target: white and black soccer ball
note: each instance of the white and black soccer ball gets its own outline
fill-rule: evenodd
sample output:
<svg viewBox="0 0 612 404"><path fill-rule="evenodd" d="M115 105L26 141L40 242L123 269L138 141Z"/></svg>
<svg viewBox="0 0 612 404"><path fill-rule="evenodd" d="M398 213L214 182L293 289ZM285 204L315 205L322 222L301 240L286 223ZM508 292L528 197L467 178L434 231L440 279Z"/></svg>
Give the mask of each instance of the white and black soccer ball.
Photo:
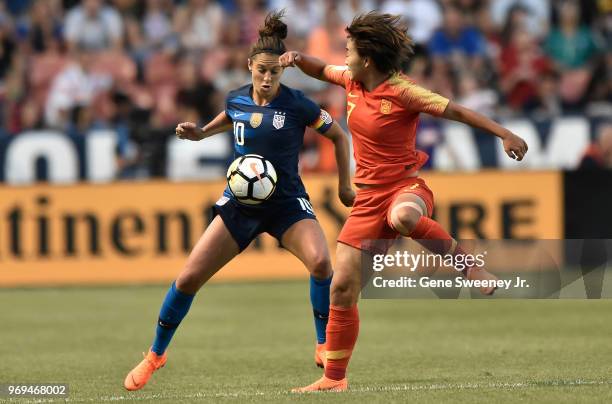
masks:
<svg viewBox="0 0 612 404"><path fill-rule="evenodd" d="M270 198L276 188L277 180L277 174L272 164L262 156L254 154L248 154L237 158L232 162L227 171L227 179L230 191L239 202L250 205L254 205L259 204Z"/></svg>

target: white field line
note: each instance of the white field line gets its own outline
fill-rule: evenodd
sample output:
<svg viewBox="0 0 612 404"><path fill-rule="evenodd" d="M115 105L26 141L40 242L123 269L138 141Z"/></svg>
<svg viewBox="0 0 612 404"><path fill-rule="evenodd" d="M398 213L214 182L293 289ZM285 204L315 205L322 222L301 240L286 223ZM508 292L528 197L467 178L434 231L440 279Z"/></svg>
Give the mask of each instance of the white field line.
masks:
<svg viewBox="0 0 612 404"><path fill-rule="evenodd" d="M368 386L349 388L348 394L372 392L400 392L423 391L450 390L506 389L523 389L543 387L567 387L612 385L612 380L579 380L565 380L531 381L512 383L486 383L448 384L410 385ZM177 394L152 394L142 395L138 393L115 396L105 396L94 398L77 399L43 398L24 401L23 397L12 402L25 403L43 403L66 402L72 403L83 402L143 401L145 400L172 399L178 400L183 399L244 398L265 397L269 398L278 397L290 397L295 394L288 391L245 391L210 393L197 393L181 395ZM326 393L306 393L310 394L328 394ZM341 393L328 393L332 394L343 394Z"/></svg>

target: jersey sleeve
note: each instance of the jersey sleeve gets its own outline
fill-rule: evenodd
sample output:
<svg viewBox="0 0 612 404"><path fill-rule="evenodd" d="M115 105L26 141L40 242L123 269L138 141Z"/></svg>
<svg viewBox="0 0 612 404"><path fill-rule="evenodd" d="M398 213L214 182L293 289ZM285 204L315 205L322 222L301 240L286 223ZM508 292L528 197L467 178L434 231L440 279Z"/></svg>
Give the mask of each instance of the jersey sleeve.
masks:
<svg viewBox="0 0 612 404"><path fill-rule="evenodd" d="M441 116L444 112L449 104L450 100L436 93L424 88L409 80L404 78L395 78L393 85L398 88L401 101L403 106L409 111L421 113L426 113L435 116Z"/></svg>
<svg viewBox="0 0 612 404"><path fill-rule="evenodd" d="M323 77L325 81L342 86L342 87L346 88L350 77L349 72L347 66L327 65L323 71Z"/></svg>
<svg viewBox="0 0 612 404"><path fill-rule="evenodd" d="M320 109L320 113L316 120L308 126L322 134L326 133L331 127L333 123L333 119L329 113L325 109Z"/></svg>
<svg viewBox="0 0 612 404"><path fill-rule="evenodd" d="M230 111L230 104L229 99L230 101L230 95L228 94L225 99L225 106L224 110L225 114L228 118L228 119L232 120L232 117Z"/></svg>
<svg viewBox="0 0 612 404"><path fill-rule="evenodd" d="M304 126L308 126L316 130L321 133L325 133L332 125L333 121L330 115L325 111L320 108L318 104L306 97L302 92L298 92L298 100L300 108L300 113L303 120Z"/></svg>

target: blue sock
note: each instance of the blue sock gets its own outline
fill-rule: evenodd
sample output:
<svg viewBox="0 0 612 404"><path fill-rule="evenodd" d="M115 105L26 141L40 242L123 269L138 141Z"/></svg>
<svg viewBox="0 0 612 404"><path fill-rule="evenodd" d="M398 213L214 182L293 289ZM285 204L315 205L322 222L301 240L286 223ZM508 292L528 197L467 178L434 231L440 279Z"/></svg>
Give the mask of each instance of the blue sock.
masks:
<svg viewBox="0 0 612 404"><path fill-rule="evenodd" d="M310 298L313 309L315 326L318 343L322 344L326 342L326 327L328 322L330 299L330 286L332 277L324 280L320 280L310 276Z"/></svg>
<svg viewBox="0 0 612 404"><path fill-rule="evenodd" d="M195 295L185 294L176 288L175 282L173 282L165 298L160 311L159 318L156 330L156 336L151 350L161 356L164 353L168 346L178 326L189 310Z"/></svg>

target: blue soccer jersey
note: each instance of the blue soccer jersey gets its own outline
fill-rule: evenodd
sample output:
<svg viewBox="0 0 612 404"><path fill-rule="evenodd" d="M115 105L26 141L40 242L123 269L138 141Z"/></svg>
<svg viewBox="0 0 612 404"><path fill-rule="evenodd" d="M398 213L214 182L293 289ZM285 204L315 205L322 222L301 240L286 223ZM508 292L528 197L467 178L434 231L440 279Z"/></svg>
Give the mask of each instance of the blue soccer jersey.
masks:
<svg viewBox="0 0 612 404"><path fill-rule="evenodd" d="M293 198L307 197L304 186L299 176L298 169L299 153L302 147L306 125L312 127L321 133L325 133L332 125L332 120L328 113L323 110L300 91L281 85L279 95L267 105L263 106L256 105L251 95L253 86L249 84L229 93L226 99L225 113L233 121L234 147L234 158L247 154L254 154L261 155L272 163L278 175L277 187L271 198L265 202ZM227 187L223 195L233 198Z"/></svg>

